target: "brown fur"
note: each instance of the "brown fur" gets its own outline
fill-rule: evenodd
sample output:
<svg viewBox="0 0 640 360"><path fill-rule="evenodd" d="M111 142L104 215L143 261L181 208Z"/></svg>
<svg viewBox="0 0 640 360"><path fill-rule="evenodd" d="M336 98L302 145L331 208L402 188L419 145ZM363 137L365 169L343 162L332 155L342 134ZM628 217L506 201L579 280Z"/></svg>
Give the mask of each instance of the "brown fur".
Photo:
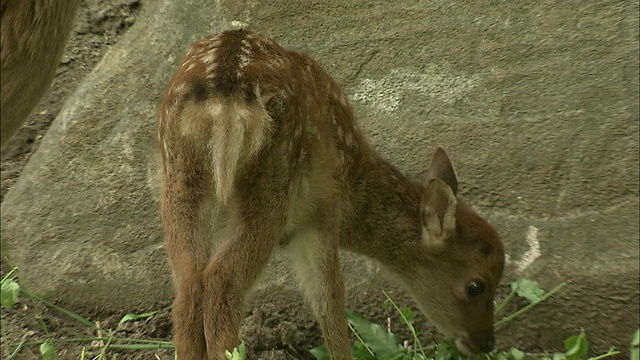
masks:
<svg viewBox="0 0 640 360"><path fill-rule="evenodd" d="M287 246L304 291L317 317L334 359L351 359L344 307L344 286L338 256L339 246L375 258L404 284L425 314L466 353L475 353L493 348L493 295L502 275L504 256L501 241L493 228L466 205L456 199L457 179L447 154L440 147L434 156L426 184L414 183L384 161L368 145L357 127L348 99L329 75L310 56L285 50L266 37L243 30L216 34L192 45L170 83L159 112L158 143L163 159L162 214L165 227L166 245L176 285L176 298L173 306L174 340L180 359L225 359L224 352L237 346L246 297L277 245ZM470 280L486 283L486 291L473 299L466 292Z"/></svg>
<svg viewBox="0 0 640 360"><path fill-rule="evenodd" d="M4 147L11 137L24 122L51 85L60 59L69 36L80 0L3 0L0 4L0 40L1 68L0 147Z"/></svg>

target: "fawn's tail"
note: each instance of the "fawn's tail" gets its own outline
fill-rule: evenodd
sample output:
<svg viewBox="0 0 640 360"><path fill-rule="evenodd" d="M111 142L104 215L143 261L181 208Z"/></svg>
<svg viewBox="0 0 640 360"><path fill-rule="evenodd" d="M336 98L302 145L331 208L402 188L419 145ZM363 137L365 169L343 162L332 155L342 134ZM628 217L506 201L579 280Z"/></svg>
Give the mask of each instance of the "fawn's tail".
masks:
<svg viewBox="0 0 640 360"><path fill-rule="evenodd" d="M219 106L214 107L213 112L214 119L213 123L212 136L209 143L209 150L212 158L214 173L214 186L218 200L225 204L233 192L235 177L241 166L252 160L265 145L272 128L273 122L265 107L263 99L258 89L250 96L232 96L220 98Z"/></svg>

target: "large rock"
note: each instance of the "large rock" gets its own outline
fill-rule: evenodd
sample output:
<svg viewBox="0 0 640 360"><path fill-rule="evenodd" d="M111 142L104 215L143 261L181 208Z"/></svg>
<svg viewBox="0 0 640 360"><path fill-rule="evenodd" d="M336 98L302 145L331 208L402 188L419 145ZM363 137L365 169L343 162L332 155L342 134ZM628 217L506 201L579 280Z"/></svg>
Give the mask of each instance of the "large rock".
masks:
<svg viewBox="0 0 640 360"><path fill-rule="evenodd" d="M444 1L414 2L295 2L149 1L135 26L113 47L70 99L2 205L2 252L11 256L33 290L53 296L66 306L121 311L167 304L173 295L163 248L157 196L154 145L156 112L164 89L188 44L210 33L243 23L272 37L286 47L310 52L339 80L350 95L370 141L399 167L415 174L423 174L435 145L445 144L457 165L463 197L494 222L504 239L510 260L504 282L526 275L541 282L547 288L565 280L569 285L552 301L498 334L500 346L519 345L527 349L560 348L564 338L585 327L594 351L603 351L613 344L626 350L629 337L638 324L638 6L637 2L588 3L503 3L499 8L483 1L461 5ZM357 256L343 254L351 305L371 313L379 305L380 289L394 285L379 281L378 268ZM254 308L270 302L296 286L279 252L260 286Z"/></svg>

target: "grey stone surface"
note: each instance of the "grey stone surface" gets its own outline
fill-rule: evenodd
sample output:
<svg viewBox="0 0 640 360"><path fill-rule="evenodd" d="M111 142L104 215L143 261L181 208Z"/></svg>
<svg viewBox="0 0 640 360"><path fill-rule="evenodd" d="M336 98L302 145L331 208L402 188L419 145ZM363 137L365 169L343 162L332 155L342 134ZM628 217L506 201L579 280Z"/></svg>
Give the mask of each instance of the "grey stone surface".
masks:
<svg viewBox="0 0 640 360"><path fill-rule="evenodd" d="M632 332L638 325L638 27L638 2L508 2L496 5L489 2L409 1L306 2L284 1L149 1L137 23L107 55L68 102L21 177L2 204L2 249L18 264L33 289L53 296L66 305L115 310L151 307L171 300L171 282L163 251L157 198L154 144L156 113L163 91L188 44L212 32L243 23L272 37L285 47L310 52L341 83L352 100L365 132L374 146L401 169L423 175L435 145L445 145L457 166L462 196L496 225L506 244L509 260L505 282L525 275L542 283L547 289L564 280L569 284L555 299L499 333L499 345L519 345L527 349L560 348L565 337L585 328L594 351L605 351L611 344L625 350ZM378 307L379 291L390 284L381 280L378 268L359 257L343 255L352 307ZM286 262L279 253L259 287L260 296L254 305L269 301L269 290L294 287Z"/></svg>

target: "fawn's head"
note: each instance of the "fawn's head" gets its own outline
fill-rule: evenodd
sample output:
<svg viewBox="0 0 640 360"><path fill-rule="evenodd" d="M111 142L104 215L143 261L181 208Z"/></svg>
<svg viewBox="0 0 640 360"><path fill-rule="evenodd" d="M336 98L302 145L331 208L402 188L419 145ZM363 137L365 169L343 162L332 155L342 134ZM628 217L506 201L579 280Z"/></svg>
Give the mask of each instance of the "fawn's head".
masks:
<svg viewBox="0 0 640 360"><path fill-rule="evenodd" d="M468 206L456 199L457 187L457 179L452 165L444 149L438 148L431 163L420 207L422 227L422 237L410 255L412 272L405 272L404 280L421 310L434 325L444 334L454 340L459 350L466 354L472 354L491 351L494 345L493 314L494 306L494 294L502 276L504 265L504 252L502 243L497 233L491 225Z"/></svg>

